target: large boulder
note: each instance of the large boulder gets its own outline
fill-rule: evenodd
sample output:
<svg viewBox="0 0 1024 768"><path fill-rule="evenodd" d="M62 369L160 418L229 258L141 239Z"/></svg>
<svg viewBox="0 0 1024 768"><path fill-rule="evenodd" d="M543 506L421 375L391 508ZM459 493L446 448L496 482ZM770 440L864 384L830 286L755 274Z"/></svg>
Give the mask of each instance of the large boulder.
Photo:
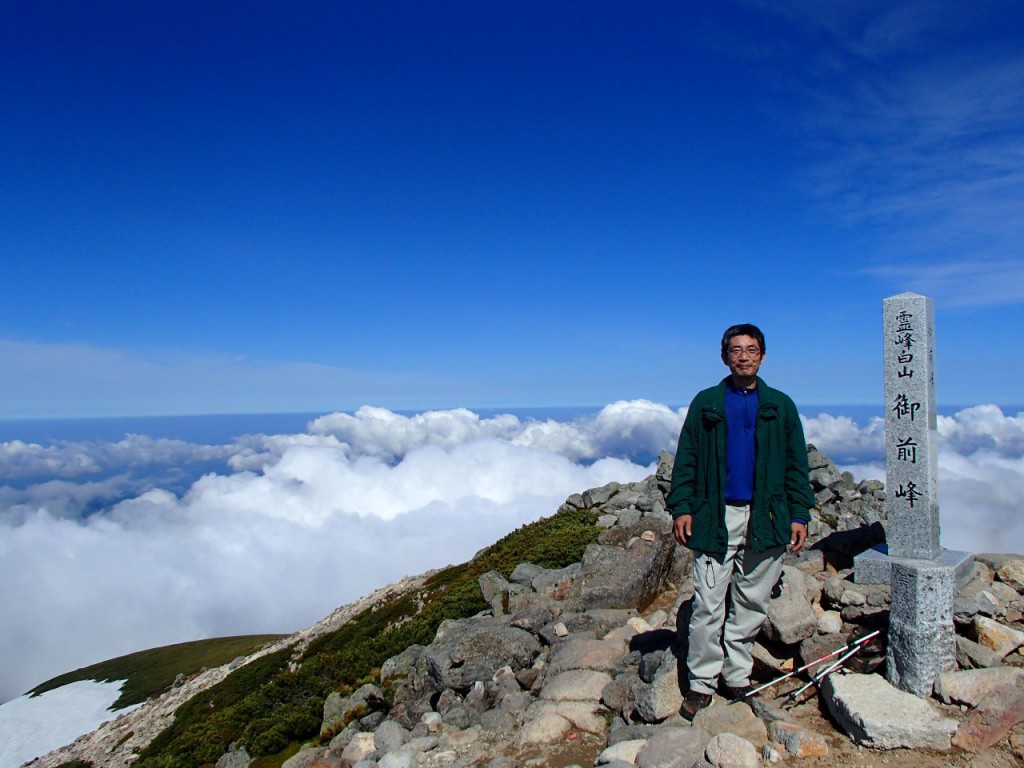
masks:
<svg viewBox="0 0 1024 768"><path fill-rule="evenodd" d="M596 544L589 545L584 552L580 571L569 590L566 602L569 609L581 611L593 608L645 608L660 594L671 564L672 543L667 534L650 531L647 535L639 536L625 547Z"/></svg>
<svg viewBox="0 0 1024 768"><path fill-rule="evenodd" d="M427 665L430 676L437 690L449 688L458 691L467 691L477 681L489 681L500 668L508 666L515 672L530 666L541 650L541 643L534 635L522 629L490 622L475 622L470 620L462 623L461 632L454 632L455 636L448 639L442 638L440 630L427 655Z"/></svg>
<svg viewBox="0 0 1024 768"><path fill-rule="evenodd" d="M925 748L948 752L952 734L956 731L957 721L943 716L926 700L898 689L878 675L846 674L832 674L825 679L821 693L834 720L856 743L878 749Z"/></svg>

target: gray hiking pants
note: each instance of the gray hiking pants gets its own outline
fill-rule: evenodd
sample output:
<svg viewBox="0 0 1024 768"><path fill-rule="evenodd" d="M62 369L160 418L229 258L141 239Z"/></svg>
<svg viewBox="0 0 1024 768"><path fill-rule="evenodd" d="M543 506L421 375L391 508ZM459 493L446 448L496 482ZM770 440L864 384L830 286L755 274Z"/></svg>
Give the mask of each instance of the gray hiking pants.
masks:
<svg viewBox="0 0 1024 768"><path fill-rule="evenodd" d="M757 554L744 547L750 506L730 506L726 505L726 522L729 533L729 545L724 562L720 563L705 553L695 552L693 576L695 593L689 631L689 647L687 659L690 689L702 693L714 693L720 676L728 686L748 685L753 663L751 653L753 642L764 620L772 589L780 577L785 547L777 547Z"/></svg>

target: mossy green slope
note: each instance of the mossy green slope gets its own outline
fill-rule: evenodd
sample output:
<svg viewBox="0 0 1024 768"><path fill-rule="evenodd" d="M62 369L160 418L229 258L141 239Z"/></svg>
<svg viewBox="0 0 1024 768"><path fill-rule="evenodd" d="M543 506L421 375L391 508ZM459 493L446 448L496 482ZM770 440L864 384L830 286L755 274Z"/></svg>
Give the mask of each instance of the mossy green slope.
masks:
<svg viewBox="0 0 1024 768"><path fill-rule="evenodd" d="M413 644L429 644L442 620L470 617L486 608L478 584L479 577L492 569L508 577L517 564L528 561L547 568L560 568L580 560L585 547L597 538L596 514L588 510L563 512L517 529L477 555L471 562L436 572L418 591L359 614L341 628L318 638L306 649L296 667L287 649L260 659L233 672L225 680L182 705L175 714L175 722L144 750L135 765L141 768L193 768L214 763L232 742L245 747L252 757L280 754L299 741L317 739L325 698L334 690L346 692L375 679L381 663Z"/></svg>
<svg viewBox="0 0 1024 768"><path fill-rule="evenodd" d="M29 691L30 695L36 696L74 682L90 680L109 682L125 680L120 695L111 708L116 710L140 703L169 689L178 674L190 675L204 668L218 667L240 656L250 655L267 643L280 639L284 635L247 635L186 642L133 653L68 672L43 683Z"/></svg>

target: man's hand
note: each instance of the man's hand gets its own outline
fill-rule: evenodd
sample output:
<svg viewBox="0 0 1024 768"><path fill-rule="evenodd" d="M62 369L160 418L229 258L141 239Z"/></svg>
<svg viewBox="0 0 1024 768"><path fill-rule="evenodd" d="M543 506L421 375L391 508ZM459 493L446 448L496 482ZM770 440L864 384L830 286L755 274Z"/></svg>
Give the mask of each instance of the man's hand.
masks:
<svg viewBox="0 0 1024 768"><path fill-rule="evenodd" d="M806 524L797 522L791 522L791 538L789 550L792 553L798 553L802 548L807 536L807 529Z"/></svg>
<svg viewBox="0 0 1024 768"><path fill-rule="evenodd" d="M692 515L682 515L674 519L674 535L677 542L684 545L688 542L692 532Z"/></svg>

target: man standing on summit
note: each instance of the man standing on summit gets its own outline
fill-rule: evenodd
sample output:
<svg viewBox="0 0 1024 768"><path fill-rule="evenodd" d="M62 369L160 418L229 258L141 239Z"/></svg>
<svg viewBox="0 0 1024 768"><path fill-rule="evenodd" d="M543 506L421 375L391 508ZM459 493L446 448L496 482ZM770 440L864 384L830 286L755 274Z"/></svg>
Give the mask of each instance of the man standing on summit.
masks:
<svg viewBox="0 0 1024 768"><path fill-rule="evenodd" d="M766 352L764 334L753 324L739 324L726 329L721 342L721 358L731 373L720 384L698 393L690 405L680 434L667 505L673 517L675 540L694 550L694 596L687 661L689 686L679 713L690 721L699 710L709 705L721 679L724 697L737 701L749 695L753 642L764 620L772 589L780 577L786 545L795 554L806 540L808 510L816 504L810 484L806 445L796 406L787 395L768 386L757 375Z"/></svg>

